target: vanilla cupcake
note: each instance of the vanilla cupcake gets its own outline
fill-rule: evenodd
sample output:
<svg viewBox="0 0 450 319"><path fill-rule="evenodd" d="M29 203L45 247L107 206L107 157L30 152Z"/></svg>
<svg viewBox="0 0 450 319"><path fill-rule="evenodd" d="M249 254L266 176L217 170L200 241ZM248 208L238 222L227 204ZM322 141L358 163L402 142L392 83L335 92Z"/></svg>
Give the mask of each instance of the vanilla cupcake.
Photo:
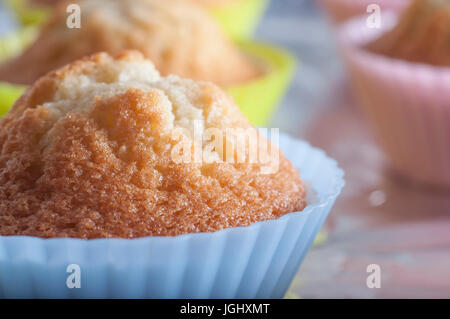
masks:
<svg viewBox="0 0 450 319"><path fill-rule="evenodd" d="M126 49L140 50L147 58L151 59L162 75L175 74L197 80L207 80L223 86L234 85L252 80L261 73L260 67L229 40L206 12L196 5L183 0L160 1L156 0L134 0L130 1L116 0L81 0L77 2L81 8L81 28L69 29L66 24L67 16L66 9L67 3L62 3L57 6L50 20L42 30L38 38L22 55L0 67L0 81L21 84L30 84L48 72L87 55L102 51L114 54Z"/></svg>
<svg viewBox="0 0 450 319"><path fill-rule="evenodd" d="M214 84L183 79L176 76L161 77L152 64L137 52L126 52L114 58L104 52L70 64L39 79L15 104L8 114L0 119L0 253L0 274L0 297L82 297L223 298L282 297L343 186L342 172L335 162L303 142L280 135L279 144L287 153L292 163L271 143L250 126L230 97ZM66 285L67 265L77 265L84 275L81 289L68 289ZM230 129L245 133L249 140L243 145L229 135ZM196 149L203 155L199 158L184 155ZM265 168L273 161L277 163L272 171ZM33 282L32 288L24 282L24 277ZM309 184L305 187L297 169ZM257 155L252 162L253 146Z"/></svg>
<svg viewBox="0 0 450 319"><path fill-rule="evenodd" d="M450 187L450 126L448 125L450 104L450 0L417 0L398 18L392 15L382 16L382 31L367 28L363 19L351 21L340 30L340 37L344 54L350 70L354 86L358 93L362 105L379 138L380 142L397 171L418 181L439 186Z"/></svg>

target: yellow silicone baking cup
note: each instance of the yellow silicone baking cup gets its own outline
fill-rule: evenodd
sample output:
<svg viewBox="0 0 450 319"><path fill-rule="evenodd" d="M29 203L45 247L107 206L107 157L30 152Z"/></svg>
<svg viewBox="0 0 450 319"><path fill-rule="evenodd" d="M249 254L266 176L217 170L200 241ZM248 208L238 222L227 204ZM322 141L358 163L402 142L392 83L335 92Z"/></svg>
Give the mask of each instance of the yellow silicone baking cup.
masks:
<svg viewBox="0 0 450 319"><path fill-rule="evenodd" d="M263 15L268 5L270 0L230 0L229 3L214 7L208 8L212 15L218 22L229 36L234 39L246 39L251 37L259 21ZM39 24L44 22L49 13L49 7L30 4L30 0L6 0L9 6L24 25L28 25Z"/></svg>
<svg viewBox="0 0 450 319"><path fill-rule="evenodd" d="M17 55L21 53L25 47L29 45L36 37L38 30L36 27L23 27L19 31L13 32L7 35L0 37L0 62L8 59Z"/></svg>
<svg viewBox="0 0 450 319"><path fill-rule="evenodd" d="M17 99L22 95L26 88L25 86L13 85L7 83L1 82L0 83L0 116L2 116L6 114Z"/></svg>
<svg viewBox="0 0 450 319"><path fill-rule="evenodd" d="M266 70L263 75L253 80L246 83L226 88L244 113L253 125L258 126L263 126L267 124L270 117L286 91L292 78L296 63L294 58L289 53L274 46L246 41L243 41L238 43L242 50L257 61ZM29 27L15 33L0 39L0 61L5 60L17 54L33 41L37 28ZM15 101L25 90L25 86L19 86L6 83L0 83L0 115L5 114Z"/></svg>

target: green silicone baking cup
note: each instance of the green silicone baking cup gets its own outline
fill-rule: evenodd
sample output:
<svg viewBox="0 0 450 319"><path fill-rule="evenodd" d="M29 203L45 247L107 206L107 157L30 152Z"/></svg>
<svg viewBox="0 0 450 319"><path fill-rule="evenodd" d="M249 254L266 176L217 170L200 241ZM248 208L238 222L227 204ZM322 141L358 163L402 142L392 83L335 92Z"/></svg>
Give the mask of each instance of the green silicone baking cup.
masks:
<svg viewBox="0 0 450 319"><path fill-rule="evenodd" d="M229 36L234 39L246 39L250 38L269 4L270 0L232 0L227 4L216 7L209 8L210 13L218 22ZM6 2L21 22L25 25L33 25L43 23L49 15L49 8L43 5L38 5L30 4L30 0L6 0Z"/></svg>
<svg viewBox="0 0 450 319"><path fill-rule="evenodd" d="M26 89L26 87L25 86L13 85L7 83L1 82L0 83L0 116L2 116L7 113L16 100L21 96Z"/></svg>
<svg viewBox="0 0 450 319"><path fill-rule="evenodd" d="M36 36L38 30L34 27L25 27L20 30L0 38L0 63L13 57L21 53L23 49L31 43ZM27 86L15 85L3 82L0 82L0 117L7 113L10 108L25 90Z"/></svg>

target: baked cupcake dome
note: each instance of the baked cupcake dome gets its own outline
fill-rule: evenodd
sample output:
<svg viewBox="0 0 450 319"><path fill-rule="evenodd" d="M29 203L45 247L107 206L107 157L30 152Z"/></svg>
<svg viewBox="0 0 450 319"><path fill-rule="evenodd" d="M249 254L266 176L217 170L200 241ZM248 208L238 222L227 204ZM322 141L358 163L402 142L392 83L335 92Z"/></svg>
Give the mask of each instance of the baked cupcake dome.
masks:
<svg viewBox="0 0 450 319"><path fill-rule="evenodd" d="M65 1L57 6L51 19L41 32L37 40L19 57L0 67L0 80L20 84L30 84L48 72L85 56L104 51L114 55L124 50L131 49L138 50L151 60L163 75L173 74L197 80L206 80L224 86L245 82L259 75L259 68L230 41L211 17L200 7L192 3L181 0L162 1L156 0L82 0L76 1L81 7L81 29L69 29L66 25L67 14Z"/></svg>
<svg viewBox="0 0 450 319"><path fill-rule="evenodd" d="M253 129L228 95L211 83L183 80L175 76L161 78L151 63L136 52L129 52L114 58L106 54L98 54L73 63L40 79L19 99L9 113L0 120L0 172L0 235L28 235L42 237L76 237L83 238L116 237L129 238L157 235L176 235L194 232L210 232L230 227L247 226L259 221L274 219L291 212L302 210L305 205L305 190L298 173L288 160L280 154L278 171L273 174L262 174L262 163L175 163L172 151L179 141L175 133L190 130L196 121L203 129L216 128L223 131L230 128ZM212 154L221 159L225 155L217 148ZM261 137L262 143L269 143ZM204 148L211 145L203 143Z"/></svg>
<svg viewBox="0 0 450 319"><path fill-rule="evenodd" d="M391 57L413 62L418 62L440 66L450 66L450 1L446 0L416 0L400 18L399 22L392 30L368 45L368 49L373 52Z"/></svg>

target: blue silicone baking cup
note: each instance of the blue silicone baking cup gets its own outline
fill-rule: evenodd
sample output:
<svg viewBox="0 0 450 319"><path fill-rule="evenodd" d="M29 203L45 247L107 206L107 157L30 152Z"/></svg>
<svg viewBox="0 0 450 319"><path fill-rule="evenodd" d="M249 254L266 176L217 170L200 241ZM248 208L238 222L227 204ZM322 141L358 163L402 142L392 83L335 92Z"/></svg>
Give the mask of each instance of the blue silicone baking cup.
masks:
<svg viewBox="0 0 450 319"><path fill-rule="evenodd" d="M149 237L134 239L102 239L86 240L70 238L45 239L20 236L0 236L0 297L13 298L282 298L286 291L341 190L344 185L343 172L334 160L326 156L324 152L305 143L280 133L280 147L284 153L299 170L302 178L314 193L314 198L303 211L290 213L276 220L259 222L247 227L229 228L217 232L188 234L174 237ZM69 288L68 282L76 272L80 288ZM79 271L72 272L68 265L79 265Z"/></svg>

